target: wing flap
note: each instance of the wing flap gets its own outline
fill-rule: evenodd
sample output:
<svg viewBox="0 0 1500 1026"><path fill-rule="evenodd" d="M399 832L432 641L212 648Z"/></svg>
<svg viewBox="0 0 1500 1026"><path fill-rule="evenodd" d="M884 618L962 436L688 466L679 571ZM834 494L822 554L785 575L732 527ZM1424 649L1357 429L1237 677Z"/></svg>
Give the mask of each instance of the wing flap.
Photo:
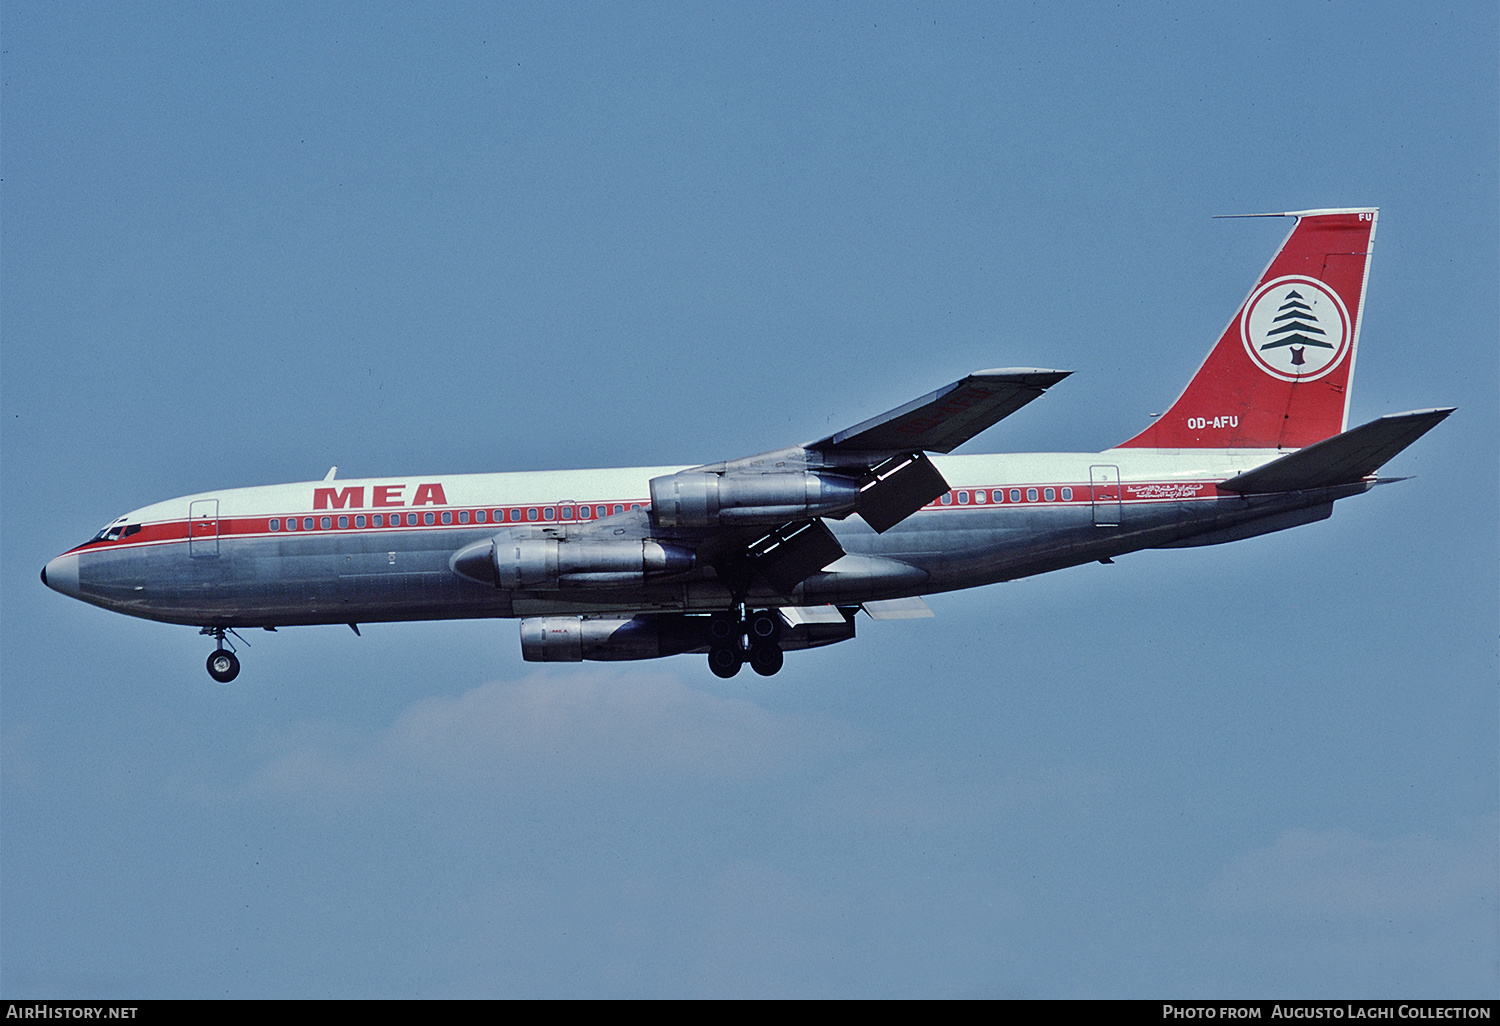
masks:
<svg viewBox="0 0 1500 1026"><path fill-rule="evenodd" d="M936 615L921 597L911 597L898 599L871 601L861 604L864 610L873 620L889 620L931 618Z"/></svg>
<svg viewBox="0 0 1500 1026"><path fill-rule="evenodd" d="M1257 468L1224 481L1218 487L1222 490L1241 493L1261 493L1300 490L1360 482L1452 413L1454 408L1440 408L1389 415L1318 442Z"/></svg>
<svg viewBox="0 0 1500 1026"><path fill-rule="evenodd" d="M1072 372L1023 368L982 370L886 413L807 445L807 449L829 452L890 451L930 451L945 453L1042 395L1044 391Z"/></svg>

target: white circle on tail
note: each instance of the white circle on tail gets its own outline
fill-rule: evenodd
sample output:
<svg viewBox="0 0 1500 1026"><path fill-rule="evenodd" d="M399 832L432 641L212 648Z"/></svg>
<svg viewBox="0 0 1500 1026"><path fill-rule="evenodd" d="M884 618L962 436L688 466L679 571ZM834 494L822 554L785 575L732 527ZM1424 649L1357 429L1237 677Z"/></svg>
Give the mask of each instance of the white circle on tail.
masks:
<svg viewBox="0 0 1500 1026"><path fill-rule="evenodd" d="M1322 377L1340 364L1349 350L1352 336L1350 318L1343 302L1335 291L1319 280L1307 276L1293 275L1281 277L1260 286L1246 304L1241 319L1241 333L1245 348L1254 363L1268 374L1286 381L1305 381Z"/></svg>

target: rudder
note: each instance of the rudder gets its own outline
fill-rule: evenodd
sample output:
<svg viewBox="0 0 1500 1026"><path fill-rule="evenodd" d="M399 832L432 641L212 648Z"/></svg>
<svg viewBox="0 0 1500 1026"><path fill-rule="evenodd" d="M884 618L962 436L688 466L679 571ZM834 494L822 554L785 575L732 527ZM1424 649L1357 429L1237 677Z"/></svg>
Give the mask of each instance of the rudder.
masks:
<svg viewBox="0 0 1500 1026"><path fill-rule="evenodd" d="M1118 447L1125 448L1261 448L1298 449L1344 431L1377 213L1376 207L1292 212L1279 215L1297 217L1296 224L1182 395L1155 423Z"/></svg>

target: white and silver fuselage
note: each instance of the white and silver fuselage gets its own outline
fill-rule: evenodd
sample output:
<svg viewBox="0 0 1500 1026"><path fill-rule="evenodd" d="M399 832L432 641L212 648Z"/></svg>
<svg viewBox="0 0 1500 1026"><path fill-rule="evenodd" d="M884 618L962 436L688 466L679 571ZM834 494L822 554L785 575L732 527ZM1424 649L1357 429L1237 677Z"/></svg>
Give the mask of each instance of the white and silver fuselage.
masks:
<svg viewBox="0 0 1500 1026"><path fill-rule="evenodd" d="M48 562L42 578L53 589L114 611L165 622L227 628L430 619L724 610L734 599L710 566L629 585L507 590L454 571L454 553L507 529L526 527L561 538L610 520L623 538L652 537L648 481L687 468L655 467L322 481L205 492L143 507L116 520L93 540ZM855 516L828 523L847 554L800 584L791 595L750 594L757 606L845 605L945 591L1013 579L1152 547L1212 544L1326 518L1335 499L1367 490L1370 481L1315 490L1248 496L1221 491L1216 484L1284 454L1274 450L1225 449L1176 452L1117 448L1093 454L1021 454L933 457L950 490L882 535Z"/></svg>

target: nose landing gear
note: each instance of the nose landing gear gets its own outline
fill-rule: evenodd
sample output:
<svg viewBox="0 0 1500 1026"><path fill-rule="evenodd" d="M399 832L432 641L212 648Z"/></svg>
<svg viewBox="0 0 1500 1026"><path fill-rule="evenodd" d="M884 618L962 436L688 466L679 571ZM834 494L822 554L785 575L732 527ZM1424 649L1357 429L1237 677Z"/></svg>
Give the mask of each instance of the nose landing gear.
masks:
<svg viewBox="0 0 1500 1026"><path fill-rule="evenodd" d="M783 667L784 655L779 643L782 630L782 618L776 610L761 610L749 614L741 603L735 612L713 616L709 625L711 643L708 656L710 669L718 677L727 679L736 675L747 661L754 671L763 676L772 676Z"/></svg>
<svg viewBox="0 0 1500 1026"><path fill-rule="evenodd" d="M225 649L220 649L210 654L207 660L207 670L211 677L219 683L227 684L236 678L240 670L240 662L232 651Z"/></svg>
<svg viewBox="0 0 1500 1026"><path fill-rule="evenodd" d="M220 627L204 627L199 633L214 637L217 643L217 648L208 658L206 663L207 671L216 682L226 684L234 680L240 672L240 663L234 651L225 647L225 634L233 634L236 638L240 637L232 630Z"/></svg>

